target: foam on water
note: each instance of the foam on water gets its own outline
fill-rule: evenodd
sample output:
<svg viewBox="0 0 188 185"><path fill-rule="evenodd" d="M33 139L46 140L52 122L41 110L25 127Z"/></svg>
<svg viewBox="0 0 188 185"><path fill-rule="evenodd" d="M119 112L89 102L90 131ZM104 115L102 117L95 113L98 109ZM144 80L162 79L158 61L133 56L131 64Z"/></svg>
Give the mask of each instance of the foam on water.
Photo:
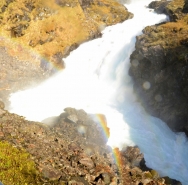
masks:
<svg viewBox="0 0 188 185"><path fill-rule="evenodd" d="M12 94L10 98L11 103L11 107L10 111L24 116L30 120L41 121L49 117L56 116L63 112L64 107L73 107L79 109L83 109L89 113L101 113L106 115L107 121L110 128L110 137L108 144L112 146L121 148L129 145L133 146L138 145L145 158L147 166L157 170L161 175L170 177L181 181L184 185L188 184L188 163L187 159L188 153L188 145L186 137L183 133L177 134L173 133L161 120L147 115L138 102L133 92L132 83L131 79L128 74L129 64L129 57L134 49L135 41L135 36L141 34L141 30L148 25L152 25L167 19L164 15L157 15L144 7L152 0L133 0L130 4L126 5L130 11L134 13L134 18L123 23L108 27L103 32L103 37L83 44L79 48L74 51L64 60L66 64L66 69L45 82L34 88ZM145 87L149 88L149 84L146 82Z"/></svg>

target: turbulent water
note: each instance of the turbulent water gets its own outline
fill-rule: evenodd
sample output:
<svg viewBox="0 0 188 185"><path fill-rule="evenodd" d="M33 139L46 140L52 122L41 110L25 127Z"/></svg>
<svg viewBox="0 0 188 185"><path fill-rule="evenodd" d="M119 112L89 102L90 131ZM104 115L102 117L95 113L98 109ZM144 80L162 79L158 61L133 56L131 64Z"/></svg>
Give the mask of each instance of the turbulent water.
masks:
<svg viewBox="0 0 188 185"><path fill-rule="evenodd" d="M30 120L41 121L49 117L56 116L62 113L65 107L73 107L79 109L83 109L89 113L102 113L106 115L108 124L111 130L111 137L107 143L113 147L117 147L121 148L130 145L137 145L144 154L146 165L158 171L163 176L168 176L174 179L181 181L184 185L188 184L188 145L187 140L183 133L177 134L173 133L163 122L156 118L147 115L138 102L133 92L131 79L128 74L129 64L129 57L134 49L135 40L135 36L141 34L141 30L148 25L152 25L167 19L164 15L157 15L145 7L152 0L132 0L131 3L126 5L130 12L134 13L134 18L123 23L108 27L104 30L102 38L97 39L83 44L69 55L64 61L66 62L66 69L37 87L13 94L10 96L11 106L10 111L24 116ZM147 88L153 88L147 82L143 85Z"/></svg>

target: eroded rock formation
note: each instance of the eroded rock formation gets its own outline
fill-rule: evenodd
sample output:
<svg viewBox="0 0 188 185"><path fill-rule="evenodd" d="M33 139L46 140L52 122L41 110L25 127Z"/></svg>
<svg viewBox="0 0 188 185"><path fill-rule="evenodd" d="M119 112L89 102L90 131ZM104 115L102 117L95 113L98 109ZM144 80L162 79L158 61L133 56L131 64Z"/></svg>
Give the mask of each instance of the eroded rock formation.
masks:
<svg viewBox="0 0 188 185"><path fill-rule="evenodd" d="M133 78L134 82L134 88L145 108L152 115L160 118L166 122L173 131L184 131L188 135L188 18L187 9L188 1L180 0L175 0L171 2L163 1L150 3L150 7L155 8L160 13L164 13L169 14L170 22L147 27L143 30L143 34L137 37L136 48L131 57L131 61L130 74Z"/></svg>

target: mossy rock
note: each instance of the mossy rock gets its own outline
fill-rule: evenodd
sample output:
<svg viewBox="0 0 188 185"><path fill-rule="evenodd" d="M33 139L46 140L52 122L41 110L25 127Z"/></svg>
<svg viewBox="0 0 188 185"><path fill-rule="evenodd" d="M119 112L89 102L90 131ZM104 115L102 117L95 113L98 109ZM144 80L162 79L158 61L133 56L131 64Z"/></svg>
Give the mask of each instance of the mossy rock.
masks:
<svg viewBox="0 0 188 185"><path fill-rule="evenodd" d="M13 184L17 185L38 184L42 184L42 180L41 182L40 179L39 173L36 167L34 162L31 160L31 156L25 151L21 149L16 148L7 142L2 142L1 140L0 145L0 172L0 179L4 185L13 185Z"/></svg>
<svg viewBox="0 0 188 185"><path fill-rule="evenodd" d="M61 69L65 67L60 59L56 60L56 56L57 54L64 57L68 55L70 51L83 42L97 37L101 36L100 31L101 25L105 26L118 23L130 18L130 14L124 6L113 0L94 0L90 1L86 0L43 0L4 0L0 2L0 25L1 41L0 46L4 46L8 49L10 54L15 56L22 60L29 60L39 66L41 65L41 57L51 62L53 66Z"/></svg>
<svg viewBox="0 0 188 185"><path fill-rule="evenodd" d="M171 21L176 21L185 15L184 14L182 11L185 3L185 0L174 0L168 4L167 7L167 13L169 16Z"/></svg>

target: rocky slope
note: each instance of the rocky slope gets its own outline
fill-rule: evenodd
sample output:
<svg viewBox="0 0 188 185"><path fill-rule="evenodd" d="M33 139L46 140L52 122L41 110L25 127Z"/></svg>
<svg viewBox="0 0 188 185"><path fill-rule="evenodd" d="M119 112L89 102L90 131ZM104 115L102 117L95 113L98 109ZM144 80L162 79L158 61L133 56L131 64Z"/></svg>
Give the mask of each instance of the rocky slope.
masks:
<svg viewBox="0 0 188 185"><path fill-rule="evenodd" d="M156 171L146 168L144 172L140 169L143 160L143 156L137 147L128 147L125 151L119 152L118 148L113 151L105 145L107 138L102 137L104 136L103 130L99 123L94 122L92 118L95 115L89 115L82 110L76 110L72 108L66 108L64 113L63 113L58 117L46 119L47 124L38 123L25 120L23 117L13 114L11 114L4 109L4 104L0 101L0 156L1 160L0 167L0 179L4 185L21 185L26 184L35 185L37 184L42 185L96 185L137 185L139 184L150 185L154 184L159 185L171 183L169 178L160 178ZM103 115L97 115L101 117L105 123L105 118ZM106 126L106 133L109 133Z"/></svg>
<svg viewBox="0 0 188 185"><path fill-rule="evenodd" d="M45 120L46 124L28 121L22 117L8 112L4 109L4 105L0 100L0 158L1 162L0 167L0 180L5 185L39 184L76 185L83 185L96 184L100 185L135 184L164 184L165 179L159 177L157 173L153 170L145 168L145 172L140 169L143 161L143 157L138 148L130 147L125 151L120 152L118 149L112 150L106 146L106 142L107 138L101 137L104 136L103 129L100 124L92 120L92 116L87 114L82 110L76 110L72 108L68 108L58 117ZM114 1L108 0L74 0L57 0L53 1L33 0L4 0L0 2L0 31L1 35L0 62L1 67L0 70L0 98L5 101L10 93L41 81L48 77L54 70L54 66L58 68L63 68L64 64L61 60L62 57L68 55L70 51L86 40L95 38L100 36L100 31L106 26L120 22L132 16L123 6ZM105 121L104 115L98 115L102 119ZM107 126L106 133L110 134Z"/></svg>
<svg viewBox="0 0 188 185"><path fill-rule="evenodd" d="M128 12L124 6L113 0L51 0L47 1L43 0L4 0L0 2L0 23L1 45L8 48L9 53L21 59L31 60L44 68L50 69L55 66L57 68L63 68L64 66L61 59L69 54L69 52L77 47L80 43L101 36L101 30L106 26L118 23L130 18L132 14ZM50 61L53 65L51 66L45 63L44 60Z"/></svg>
<svg viewBox="0 0 188 185"><path fill-rule="evenodd" d="M173 131L183 131L188 135L188 62L188 8L188 1L180 0L175 0L173 1L159 1L150 3L150 7L155 9L158 13L166 13L170 17L170 22L147 27L143 30L143 34L137 37L136 46L135 50L131 56L131 61L130 74L133 78L134 82L134 88L146 110L152 115L160 118L166 122Z"/></svg>
<svg viewBox="0 0 188 185"><path fill-rule="evenodd" d="M70 51L76 48L83 42L101 36L101 31L106 26L118 23L124 21L132 16L124 6L113 0L47 0L2 0L0 3L0 66L0 98L7 104L6 100L9 94L22 88L33 85L40 82L55 72L65 67L62 58L68 55Z"/></svg>

